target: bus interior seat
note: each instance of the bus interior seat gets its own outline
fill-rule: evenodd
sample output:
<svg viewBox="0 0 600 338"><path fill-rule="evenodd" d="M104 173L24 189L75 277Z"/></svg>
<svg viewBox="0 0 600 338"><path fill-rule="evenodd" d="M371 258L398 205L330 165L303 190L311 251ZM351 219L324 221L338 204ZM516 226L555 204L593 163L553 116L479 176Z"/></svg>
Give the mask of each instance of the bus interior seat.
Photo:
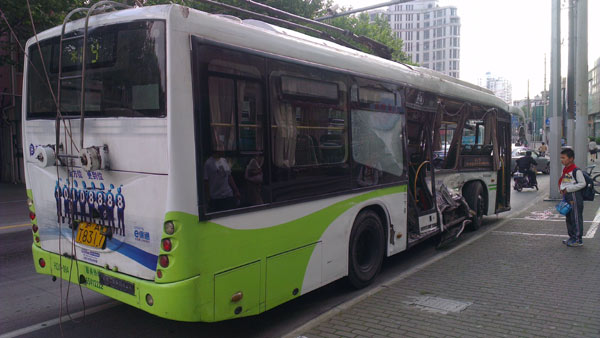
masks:
<svg viewBox="0 0 600 338"><path fill-rule="evenodd" d="M343 135L337 134L325 134L320 137L319 147L321 155L321 161L325 163L334 163L343 162L345 155L345 149Z"/></svg>
<svg viewBox="0 0 600 338"><path fill-rule="evenodd" d="M310 165L318 163L316 154L315 149L315 144L311 136L302 134L298 134L297 139L295 153L295 159L296 165Z"/></svg>

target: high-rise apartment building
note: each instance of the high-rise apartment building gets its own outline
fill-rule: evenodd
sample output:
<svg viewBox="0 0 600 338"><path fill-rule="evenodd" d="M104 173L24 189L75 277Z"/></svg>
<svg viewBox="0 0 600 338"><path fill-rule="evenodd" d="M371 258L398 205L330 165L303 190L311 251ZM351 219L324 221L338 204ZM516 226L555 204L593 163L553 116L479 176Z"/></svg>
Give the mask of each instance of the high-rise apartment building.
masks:
<svg viewBox="0 0 600 338"><path fill-rule="evenodd" d="M457 8L453 6L446 6L440 7L437 0L416 0L410 2L390 6L388 10L389 22L396 37L401 38L404 42L404 49L412 61L426 68L432 69L459 79L460 73L460 19L457 13Z"/></svg>
<svg viewBox="0 0 600 338"><path fill-rule="evenodd" d="M512 104L512 85L510 81L502 77L493 77L491 73L487 71L485 78L478 78L478 85L482 87L486 88L492 91L498 97L504 101L508 104Z"/></svg>

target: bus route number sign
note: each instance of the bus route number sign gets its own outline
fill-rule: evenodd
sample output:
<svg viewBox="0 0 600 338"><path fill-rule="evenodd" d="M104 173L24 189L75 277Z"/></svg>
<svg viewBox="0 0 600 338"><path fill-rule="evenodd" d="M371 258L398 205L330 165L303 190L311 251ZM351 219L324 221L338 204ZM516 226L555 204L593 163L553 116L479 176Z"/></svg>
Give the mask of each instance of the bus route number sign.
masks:
<svg viewBox="0 0 600 338"><path fill-rule="evenodd" d="M83 222L79 224L76 240L76 242L84 245L102 249L105 247L106 239L106 227L92 223Z"/></svg>

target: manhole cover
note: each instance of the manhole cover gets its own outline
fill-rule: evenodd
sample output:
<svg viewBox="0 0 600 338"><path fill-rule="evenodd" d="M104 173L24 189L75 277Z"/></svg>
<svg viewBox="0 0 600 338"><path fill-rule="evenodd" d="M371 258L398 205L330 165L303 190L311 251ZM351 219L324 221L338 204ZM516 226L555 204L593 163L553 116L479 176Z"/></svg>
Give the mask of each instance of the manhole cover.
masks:
<svg viewBox="0 0 600 338"><path fill-rule="evenodd" d="M459 312L465 309L473 303L469 302L464 302L452 300L431 296L423 296L419 297L410 297L414 299L411 301L403 302L409 305L414 306L422 310L432 312L446 314L450 312Z"/></svg>

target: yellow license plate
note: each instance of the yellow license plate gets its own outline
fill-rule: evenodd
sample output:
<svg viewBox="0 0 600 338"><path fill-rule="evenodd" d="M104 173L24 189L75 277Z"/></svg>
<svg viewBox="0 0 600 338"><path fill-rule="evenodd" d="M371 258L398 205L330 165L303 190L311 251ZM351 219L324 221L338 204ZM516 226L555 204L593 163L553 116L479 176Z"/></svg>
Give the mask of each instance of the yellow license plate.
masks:
<svg viewBox="0 0 600 338"><path fill-rule="evenodd" d="M91 223L83 222L79 224L76 240L76 242L85 245L97 248L103 249L105 245L106 239L107 228L103 226Z"/></svg>

